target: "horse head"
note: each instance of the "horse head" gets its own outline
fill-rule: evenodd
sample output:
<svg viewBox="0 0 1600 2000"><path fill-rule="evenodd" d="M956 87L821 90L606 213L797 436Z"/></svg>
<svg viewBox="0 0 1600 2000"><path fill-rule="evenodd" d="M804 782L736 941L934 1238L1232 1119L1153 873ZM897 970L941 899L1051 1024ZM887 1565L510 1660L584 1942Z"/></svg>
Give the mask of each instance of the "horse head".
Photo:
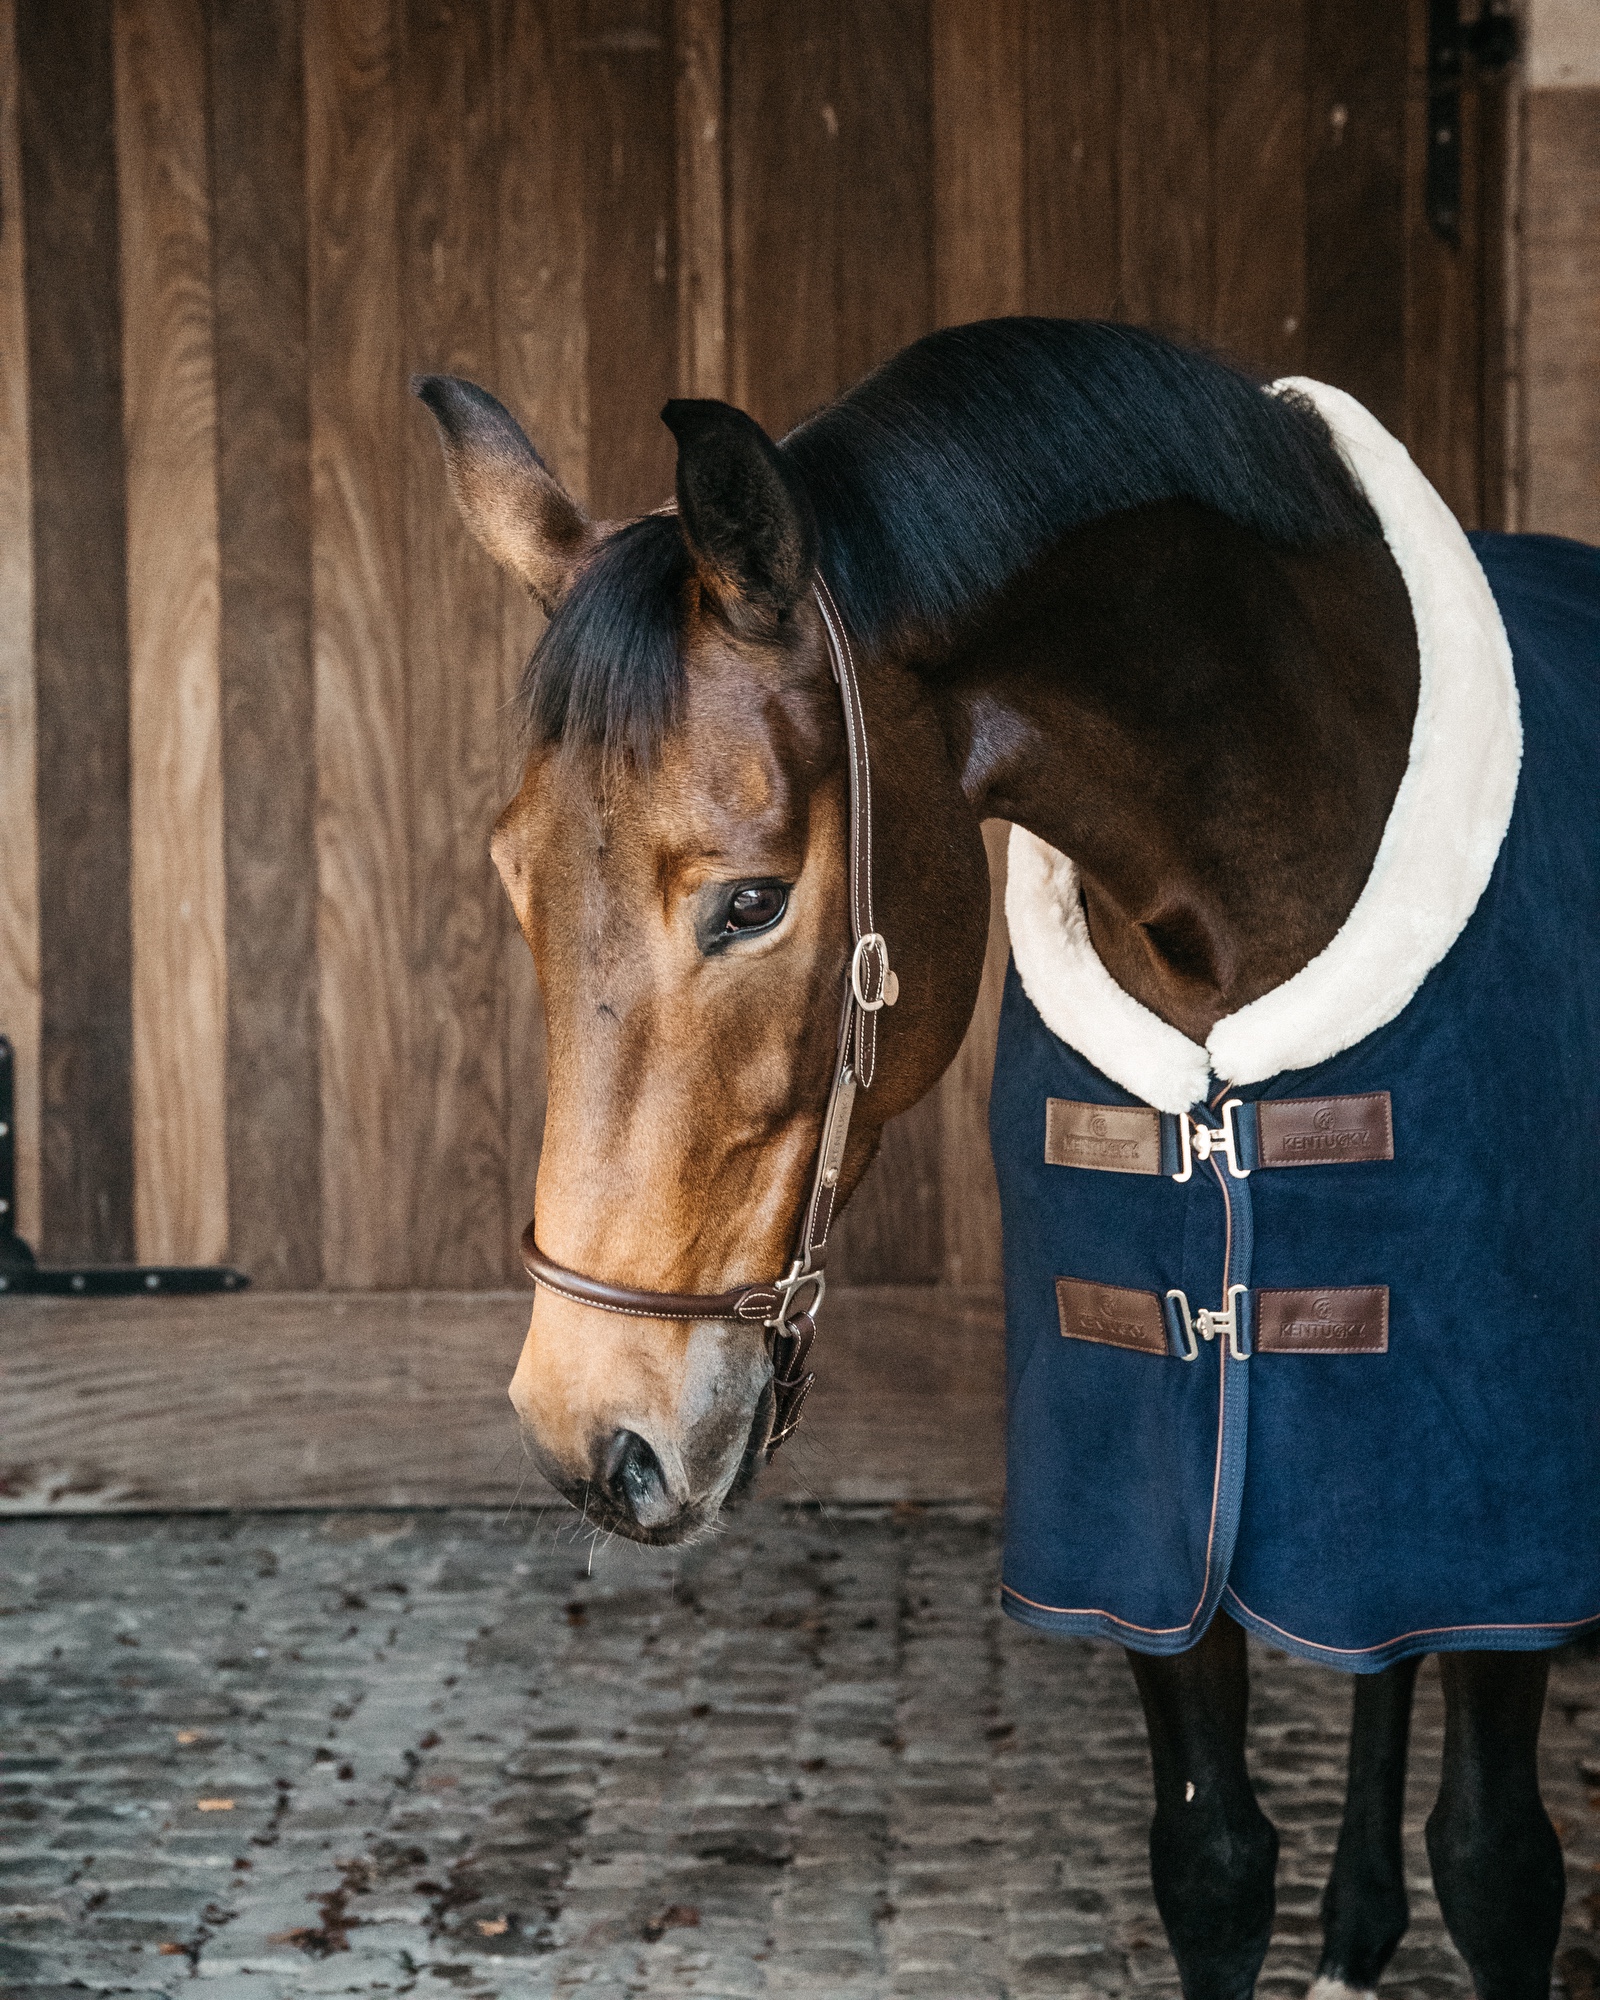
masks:
<svg viewBox="0 0 1600 2000"><path fill-rule="evenodd" d="M535 961L546 1009L550 1087L532 1234L552 1262L634 1292L712 1294L784 1272L818 1157L852 955L846 734L816 594L817 535L810 498L781 452L751 419L721 402L671 402L663 415L678 441L676 507L627 523L594 523L552 477L510 415L480 388L432 377L418 387L441 427L452 486L472 533L550 614L523 688L530 745L522 785L494 828L492 855ZM760 1325L602 1309L541 1284L510 1394L539 1469L595 1523L644 1541L678 1542L706 1526L764 1462L775 1414L771 1344ZM981 976L989 904L983 843L925 688L882 650L859 663L871 763L873 889L900 987L897 1008L879 1037L872 1088L859 1092L837 1187L841 1204L867 1170L885 1123L930 1089L959 1047Z"/></svg>

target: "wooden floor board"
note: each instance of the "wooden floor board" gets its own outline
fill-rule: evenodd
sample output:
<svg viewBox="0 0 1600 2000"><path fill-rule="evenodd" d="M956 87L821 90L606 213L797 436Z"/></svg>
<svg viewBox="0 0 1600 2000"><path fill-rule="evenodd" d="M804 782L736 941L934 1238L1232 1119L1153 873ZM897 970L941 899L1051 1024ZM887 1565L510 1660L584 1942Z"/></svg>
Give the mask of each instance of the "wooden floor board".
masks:
<svg viewBox="0 0 1600 2000"><path fill-rule="evenodd" d="M552 1504L556 1497L525 1464L506 1392L529 1314L529 1292L250 1294L228 1298L152 1301L10 1299L0 1310L0 1512ZM831 1293L813 1359L818 1378L801 1431L772 1464L765 1485L791 1497L845 1500L996 1499L1001 1487L1002 1334L997 1292L885 1287Z"/></svg>

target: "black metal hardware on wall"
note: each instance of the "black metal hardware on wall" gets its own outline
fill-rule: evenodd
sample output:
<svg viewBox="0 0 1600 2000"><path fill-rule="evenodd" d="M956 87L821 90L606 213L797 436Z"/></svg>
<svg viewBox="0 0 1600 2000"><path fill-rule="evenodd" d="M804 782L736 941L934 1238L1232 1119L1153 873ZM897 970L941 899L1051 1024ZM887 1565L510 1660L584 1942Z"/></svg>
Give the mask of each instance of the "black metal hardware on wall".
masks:
<svg viewBox="0 0 1600 2000"><path fill-rule="evenodd" d="M1479 77L1488 78L1502 74L1516 58L1519 46L1517 22L1507 9L1507 0L1487 0L1479 17L1470 23L1461 21L1459 0L1429 0L1428 81L1428 148L1426 178L1426 207L1431 228L1443 240L1453 246L1459 244L1461 212L1461 89L1465 64L1469 60Z"/></svg>
<svg viewBox="0 0 1600 2000"><path fill-rule="evenodd" d="M38 1263L30 1246L17 1234L15 1188L15 1060L10 1039L0 1034L0 1295L114 1296L188 1294L237 1291L250 1284L246 1274L227 1266L121 1266L46 1267Z"/></svg>

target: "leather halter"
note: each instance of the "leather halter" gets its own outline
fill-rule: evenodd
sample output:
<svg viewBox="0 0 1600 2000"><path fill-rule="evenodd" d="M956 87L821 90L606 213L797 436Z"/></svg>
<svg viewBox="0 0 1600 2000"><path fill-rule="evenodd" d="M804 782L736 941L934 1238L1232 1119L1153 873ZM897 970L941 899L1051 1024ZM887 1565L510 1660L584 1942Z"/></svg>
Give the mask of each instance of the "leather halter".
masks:
<svg viewBox="0 0 1600 2000"><path fill-rule="evenodd" d="M841 695L849 766L849 873L852 950L833 1075L815 1168L789 1268L781 1278L739 1286L714 1294L656 1292L599 1281L556 1263L538 1248L531 1221L522 1237L522 1264L532 1279L572 1302L615 1313L650 1319L703 1320L759 1324L766 1329L773 1367L775 1414L766 1448L769 1458L793 1431L814 1376L805 1369L825 1288L823 1261L857 1088L870 1088L875 1069L877 1012L896 1001L899 982L890 968L886 940L874 929L871 892L871 775L859 683L848 636L828 587L819 574L814 583L831 669Z"/></svg>

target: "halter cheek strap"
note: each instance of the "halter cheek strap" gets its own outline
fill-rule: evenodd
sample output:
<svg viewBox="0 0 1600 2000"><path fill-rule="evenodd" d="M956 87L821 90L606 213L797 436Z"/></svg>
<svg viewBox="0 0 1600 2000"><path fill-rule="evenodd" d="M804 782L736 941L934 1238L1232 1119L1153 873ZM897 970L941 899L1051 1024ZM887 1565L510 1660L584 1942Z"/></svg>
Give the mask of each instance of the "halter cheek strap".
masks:
<svg viewBox="0 0 1600 2000"><path fill-rule="evenodd" d="M758 1324L765 1328L773 1366L775 1406L768 1456L793 1432L814 1376L805 1369L825 1288L823 1264L857 1089L870 1088L876 1069L876 1015L898 998L898 980L890 967L886 942L874 925L871 890L872 816L871 771L858 678L848 635L827 585L818 574L813 584L833 676L839 689L844 718L849 778L848 872L852 951L842 1008L834 1070L813 1177L797 1232L793 1259L782 1278L710 1294L656 1292L602 1282L555 1263L538 1248L531 1221L522 1237L522 1261L531 1279L574 1303L631 1317Z"/></svg>

